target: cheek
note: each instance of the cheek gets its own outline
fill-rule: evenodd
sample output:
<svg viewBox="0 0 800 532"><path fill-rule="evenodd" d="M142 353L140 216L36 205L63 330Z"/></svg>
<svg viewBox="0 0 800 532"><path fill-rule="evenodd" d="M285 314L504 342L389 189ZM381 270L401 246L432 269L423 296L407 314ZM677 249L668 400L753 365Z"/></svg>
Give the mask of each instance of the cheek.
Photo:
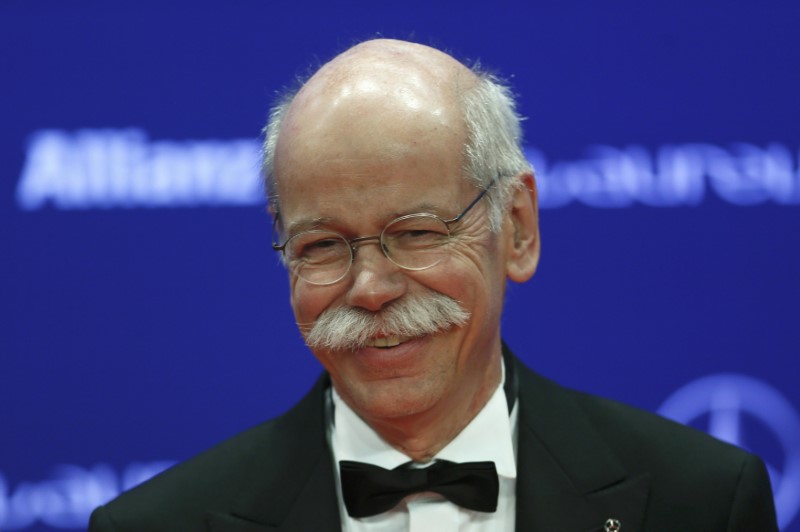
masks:
<svg viewBox="0 0 800 532"><path fill-rule="evenodd" d="M475 305L487 288L484 273L480 267L480 263L476 263L474 257L460 253L453 253L443 262L431 269L413 273L412 276L416 283L427 289L440 293L457 301L467 310L471 313L475 312Z"/></svg>
<svg viewBox="0 0 800 532"><path fill-rule="evenodd" d="M446 262L442 264L436 279L426 283L428 287L443 293L459 301L474 313L493 315L498 313L502 306L505 278L505 271L497 259L499 251L494 240L480 242L473 242L469 245L458 246Z"/></svg>
<svg viewBox="0 0 800 532"><path fill-rule="evenodd" d="M305 289L296 286L292 289L291 302L294 313L298 323L306 323L310 321L313 321L315 312L314 310L318 305L314 296Z"/></svg>
<svg viewBox="0 0 800 532"><path fill-rule="evenodd" d="M498 262L496 258L498 254L498 250L494 240L485 239L481 240L476 239L470 242L463 242L456 245L452 250L448 259L442 269L447 272L446 279L456 282L483 285L494 282L498 272Z"/></svg>
<svg viewBox="0 0 800 532"><path fill-rule="evenodd" d="M336 291L330 287L322 287L310 285L301 281L294 281L291 287L291 303L296 319L299 324L309 324L314 322L324 310L328 308L337 297Z"/></svg>

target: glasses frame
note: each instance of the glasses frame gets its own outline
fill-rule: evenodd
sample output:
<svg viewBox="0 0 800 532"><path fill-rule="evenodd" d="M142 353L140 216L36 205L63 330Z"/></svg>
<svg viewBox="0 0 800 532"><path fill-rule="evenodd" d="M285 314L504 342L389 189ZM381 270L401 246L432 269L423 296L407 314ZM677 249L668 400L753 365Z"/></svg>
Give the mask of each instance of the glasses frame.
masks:
<svg viewBox="0 0 800 532"><path fill-rule="evenodd" d="M448 238L451 231L451 226L461 221L471 209L483 199L499 178L494 178L487 185L457 216L449 219L443 219L435 214L422 212L407 214L394 219L387 223L378 235L360 236L349 239L335 231L326 230L321 232L338 235L347 243L350 251L350 260L347 267L341 276L331 282L319 283L309 281L298 275L300 279L310 284L318 286L326 286L334 284L345 278L352 267L357 251L357 245L370 240L377 240L382 253L391 262L400 268L409 271L421 271L435 266L438 262L428 266L417 268L404 266L397 263L389 256L383 241L383 236L387 228L396 223L407 219L426 216L440 220L448 228ZM276 215L273 225L272 247L274 251L281 252L286 265L286 247L290 240L304 233L318 231L314 230L302 231L286 239L282 244L278 244L276 238L279 215Z"/></svg>

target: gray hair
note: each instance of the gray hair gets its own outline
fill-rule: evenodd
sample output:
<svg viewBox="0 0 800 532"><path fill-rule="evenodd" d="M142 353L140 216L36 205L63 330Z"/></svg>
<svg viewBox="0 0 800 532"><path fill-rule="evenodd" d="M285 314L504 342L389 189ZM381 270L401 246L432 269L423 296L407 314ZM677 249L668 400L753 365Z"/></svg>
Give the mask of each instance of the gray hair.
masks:
<svg viewBox="0 0 800 532"><path fill-rule="evenodd" d="M526 159L521 148L522 134L520 123L522 119L516 110L516 103L510 89L494 76L475 67L473 71L479 79L476 85L464 91L461 96L467 135L464 150L465 159L464 170L465 176L479 187L486 188L493 179L497 179L493 189L487 196L490 228L494 233L500 230L506 207L514 192L523 183L514 177L533 170ZM264 129L263 163L262 167L270 210L276 217L279 212L279 199L277 194L274 170L275 150L283 119L297 92L293 91L282 96L271 110L267 124Z"/></svg>
<svg viewBox="0 0 800 532"><path fill-rule="evenodd" d="M506 207L516 189L522 186L522 182L515 178L521 174L532 171L532 167L525 157L522 150L522 131L520 123L522 119L516 110L516 103L509 88L492 75L473 68L474 73L479 77L479 82L462 94L462 103L465 123L467 128L467 139L465 143L465 175L478 186L485 188L493 179L497 179L494 189L488 195L489 206L488 208L490 229L496 233L500 230Z"/></svg>

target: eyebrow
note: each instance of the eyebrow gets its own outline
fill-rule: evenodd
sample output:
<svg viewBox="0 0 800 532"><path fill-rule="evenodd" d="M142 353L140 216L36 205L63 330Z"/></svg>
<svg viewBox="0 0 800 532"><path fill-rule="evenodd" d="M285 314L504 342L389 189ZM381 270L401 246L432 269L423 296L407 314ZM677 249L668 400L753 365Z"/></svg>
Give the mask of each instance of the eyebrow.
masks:
<svg viewBox="0 0 800 532"><path fill-rule="evenodd" d="M314 218L307 218L301 219L292 223L284 229L286 235L293 235L303 231L313 230L333 223L334 219L330 217L318 217Z"/></svg>
<svg viewBox="0 0 800 532"><path fill-rule="evenodd" d="M398 217L407 214L422 213L426 213L435 214L438 216L442 216L441 206L436 205L429 203L422 203L416 205L414 209L406 213L402 214L397 214Z"/></svg>
<svg viewBox="0 0 800 532"><path fill-rule="evenodd" d="M326 226L335 225L337 222L335 218L327 216L322 217L304 218L293 222L285 228L285 235L294 235L301 232L318 229ZM426 202L417 204L413 208L403 211L395 211L387 214L385 222L388 223L395 219L406 215L413 214L424 213L433 214L443 219L448 219L451 215L443 212L440 206Z"/></svg>

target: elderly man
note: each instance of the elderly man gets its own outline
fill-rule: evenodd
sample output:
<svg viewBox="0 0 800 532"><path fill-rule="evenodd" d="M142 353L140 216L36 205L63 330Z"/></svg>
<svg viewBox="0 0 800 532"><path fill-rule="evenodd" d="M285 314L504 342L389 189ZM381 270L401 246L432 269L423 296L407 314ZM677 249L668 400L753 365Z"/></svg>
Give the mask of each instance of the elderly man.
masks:
<svg viewBox="0 0 800 532"><path fill-rule="evenodd" d="M591 531L776 531L768 477L761 461L743 451L644 412L559 387L524 368L501 341L500 322L506 281L526 282L536 271L540 249L535 178L521 151L519 119L507 89L485 74L474 72L440 51L408 42L377 40L358 44L322 67L295 95L276 106L267 128L264 157L271 211L275 219L274 246L288 266L292 308L304 339L327 371L307 397L286 415L254 428L165 473L94 512L91 531L333 531Z"/></svg>

